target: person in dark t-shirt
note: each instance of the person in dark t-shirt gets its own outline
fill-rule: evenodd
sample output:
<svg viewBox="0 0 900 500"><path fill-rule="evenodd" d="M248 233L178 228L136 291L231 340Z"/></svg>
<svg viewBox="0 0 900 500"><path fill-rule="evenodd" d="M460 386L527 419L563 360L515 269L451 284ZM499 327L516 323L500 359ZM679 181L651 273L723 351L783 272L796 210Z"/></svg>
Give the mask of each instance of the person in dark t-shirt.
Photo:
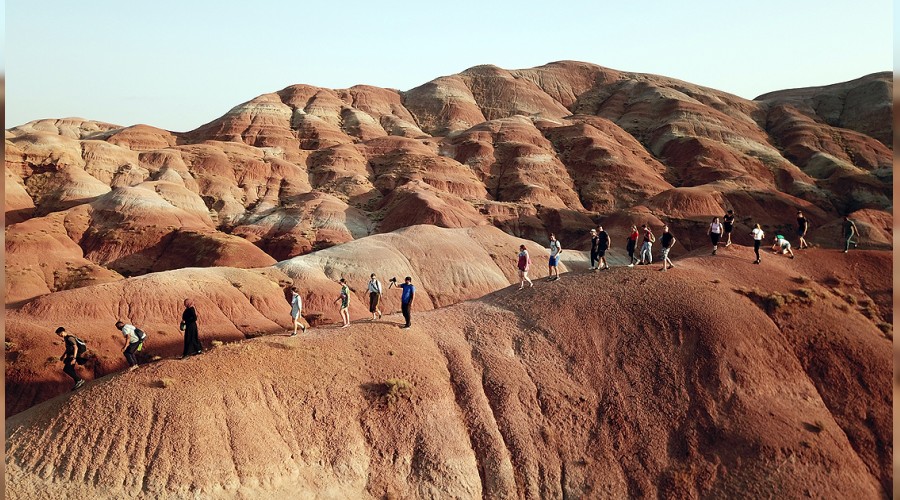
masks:
<svg viewBox="0 0 900 500"><path fill-rule="evenodd" d="M726 238L726 242L724 246L727 247L731 245L731 236L734 226L735 216L732 210L729 209L723 219L724 237Z"/></svg>
<svg viewBox="0 0 900 500"><path fill-rule="evenodd" d="M663 229L663 233L660 238L661 246L661 255L663 267L659 270L664 271L670 268L675 267L669 257L669 252L674 245L676 239L669 230L669 228L666 224Z"/></svg>
<svg viewBox="0 0 900 500"><path fill-rule="evenodd" d="M611 242L610 235L604 230L602 226L598 226L598 245L599 269L609 269L609 266L606 260L605 253L609 249Z"/></svg>
<svg viewBox="0 0 900 500"><path fill-rule="evenodd" d="M590 262L591 260L590 270L597 270L598 268L599 254L598 256L599 244L599 237L595 228L590 230L591 237L591 241Z"/></svg>
<svg viewBox="0 0 900 500"><path fill-rule="evenodd" d="M72 378L75 383L72 389L73 391L79 388L86 382L78 376L75 365L78 364L84 364L85 358L83 357L86 350L86 344L77 337L67 332L64 327L59 327L55 332L57 336L61 337L64 341L65 345L65 352L59 359L64 362L63 371Z"/></svg>

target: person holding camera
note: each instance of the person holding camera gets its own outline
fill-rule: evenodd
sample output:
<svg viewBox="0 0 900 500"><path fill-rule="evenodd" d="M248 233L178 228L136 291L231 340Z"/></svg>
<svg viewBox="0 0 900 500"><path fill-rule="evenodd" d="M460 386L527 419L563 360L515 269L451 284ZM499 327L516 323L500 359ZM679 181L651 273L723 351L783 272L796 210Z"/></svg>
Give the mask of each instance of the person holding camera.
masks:
<svg viewBox="0 0 900 500"><path fill-rule="evenodd" d="M397 285L397 281L396 277L391 278L389 288L396 286L402 290L401 303L401 310L406 323L401 328L407 329L411 327L411 309L413 304L415 293L415 288L411 282L411 277L407 276L405 279L403 284Z"/></svg>

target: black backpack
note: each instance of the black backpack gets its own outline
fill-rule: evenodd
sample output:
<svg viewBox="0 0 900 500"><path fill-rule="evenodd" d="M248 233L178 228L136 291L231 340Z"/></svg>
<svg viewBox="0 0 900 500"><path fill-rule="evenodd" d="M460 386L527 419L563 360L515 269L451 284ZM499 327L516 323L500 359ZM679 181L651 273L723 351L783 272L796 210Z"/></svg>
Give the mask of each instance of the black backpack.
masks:
<svg viewBox="0 0 900 500"><path fill-rule="evenodd" d="M84 356L86 352L87 348L85 341L73 335L76 347L76 353L75 360L77 364L83 365L87 361Z"/></svg>
<svg viewBox="0 0 900 500"><path fill-rule="evenodd" d="M141 343L142 342L144 341L146 337L146 333L140 329L136 327L135 328L135 333Z"/></svg>

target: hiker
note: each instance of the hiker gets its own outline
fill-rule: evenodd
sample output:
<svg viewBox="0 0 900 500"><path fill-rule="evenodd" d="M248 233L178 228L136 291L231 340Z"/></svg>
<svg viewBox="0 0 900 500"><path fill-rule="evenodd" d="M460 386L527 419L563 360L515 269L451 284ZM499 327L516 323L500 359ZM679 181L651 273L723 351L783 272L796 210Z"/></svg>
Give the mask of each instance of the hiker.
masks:
<svg viewBox="0 0 900 500"><path fill-rule="evenodd" d="M634 267L636 262L639 262L635 257L636 244L637 240L640 235L637 229L636 225L631 225L631 233L627 241L626 250L629 256L630 262L628 267Z"/></svg>
<svg viewBox="0 0 900 500"><path fill-rule="evenodd" d="M302 324L302 300L299 294L299 289L295 286L290 287L291 297L291 315L293 326L293 331L290 336L296 336L298 325L301 329L302 333L306 333L306 326Z"/></svg>
<svg viewBox="0 0 900 500"><path fill-rule="evenodd" d="M712 243L713 247L712 255L716 255L717 251L718 244L723 232L723 225L719 222L719 218L715 217L710 225L708 230L708 234Z"/></svg>
<svg viewBox="0 0 900 500"><path fill-rule="evenodd" d="M789 253L791 259L794 259L794 255L791 249L791 246L788 240L783 237L785 236L778 234L775 238L772 250L776 253L780 252L782 254Z"/></svg>
<svg viewBox="0 0 900 500"><path fill-rule="evenodd" d="M520 245L520 252L518 253L517 266L520 279L520 290L523 289L526 281L529 283L530 287L533 287L533 282L529 279L528 274L531 264L531 258L524 244Z"/></svg>
<svg viewBox="0 0 900 500"><path fill-rule="evenodd" d="M809 226L809 221L803 215L802 211L797 211L798 236L799 240L798 249L808 248L809 246L805 239Z"/></svg>
<svg viewBox="0 0 900 500"><path fill-rule="evenodd" d="M370 276L370 280L368 284L369 302L369 310L373 315L372 320L380 319L383 315L378 307L383 290L382 285L376 278L376 274L372 273Z"/></svg>
<svg viewBox="0 0 900 500"><path fill-rule="evenodd" d="M648 224L644 224L641 226L643 234L643 242L640 254L640 260L639 265L650 265L652 262L652 243L655 242L655 238Z"/></svg>
<svg viewBox="0 0 900 500"><path fill-rule="evenodd" d="M125 344L124 355L131 370L136 368L138 364L135 353L142 349L146 334L141 330L130 324L126 324L120 320L115 323L116 329L121 331L125 339Z"/></svg>
<svg viewBox="0 0 900 500"><path fill-rule="evenodd" d="M609 234L604 230L602 226L598 226L598 247L599 269L609 269L609 266L606 260L605 253L609 249L611 241Z"/></svg>
<svg viewBox="0 0 900 500"><path fill-rule="evenodd" d="M676 240L673 234L669 230L668 224L663 226L663 233L661 236L661 257L663 266L659 271L665 271L670 268L675 267L668 255Z"/></svg>
<svg viewBox="0 0 900 500"><path fill-rule="evenodd" d="M561 243L556 239L555 234L550 234L550 246L549 269L549 273L548 280L560 280L558 268L559 258L562 250L561 247Z"/></svg>
<svg viewBox="0 0 900 500"><path fill-rule="evenodd" d="M75 366L76 364L83 365L86 361L83 356L86 350L86 345L84 341L66 331L64 327L60 327L55 330L56 335L62 338L65 344L65 353L59 358L64 364L63 371L72 378L75 383L72 389L73 391L84 385L85 381L78 376Z"/></svg>
<svg viewBox="0 0 900 500"><path fill-rule="evenodd" d="M202 346L199 340L198 323L198 316L194 307L194 302L190 299L184 299L184 305L185 309L183 313L180 328L184 333L184 346L182 358L190 356L202 354Z"/></svg>
<svg viewBox="0 0 900 500"><path fill-rule="evenodd" d="M343 321L342 329L350 326L349 304L350 296L350 290L344 278L340 278L339 283L341 284L341 288L339 296L334 302L340 302L340 314Z"/></svg>
<svg viewBox="0 0 900 500"><path fill-rule="evenodd" d="M599 241L599 237L596 229L590 229L591 239L591 247L590 260L591 264L589 270L596 270L598 267L598 262L599 258L598 253Z"/></svg>
<svg viewBox="0 0 900 500"><path fill-rule="evenodd" d="M756 224L754 229L751 231L751 235L754 241L754 250L756 257L754 264L760 264L761 260L759 250L763 239L765 235L759 224Z"/></svg>
<svg viewBox="0 0 900 500"><path fill-rule="evenodd" d="M844 253L848 253L851 243L855 249L858 245L858 241L854 241L852 237L856 236L859 240L859 231L854 221L850 219L850 215L845 215L842 227L842 233L845 240L845 248Z"/></svg>
<svg viewBox="0 0 900 500"><path fill-rule="evenodd" d="M726 238L725 247L731 246L731 234L733 230L735 217L733 210L729 209L726 214L723 218L724 236Z"/></svg>
<svg viewBox="0 0 900 500"><path fill-rule="evenodd" d="M394 276L390 281L389 289L395 286L402 289L401 304L401 310L406 323L400 328L407 329L411 327L411 309L413 304L415 293L415 287L411 284L412 278L408 276L404 279L404 283L399 285L396 284L397 280Z"/></svg>

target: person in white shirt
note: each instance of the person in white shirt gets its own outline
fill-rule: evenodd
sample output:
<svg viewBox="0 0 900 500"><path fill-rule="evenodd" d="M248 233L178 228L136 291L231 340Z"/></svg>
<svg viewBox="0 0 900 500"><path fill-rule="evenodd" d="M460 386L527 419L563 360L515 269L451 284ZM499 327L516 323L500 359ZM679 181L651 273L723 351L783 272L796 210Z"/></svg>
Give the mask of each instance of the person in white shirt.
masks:
<svg viewBox="0 0 900 500"><path fill-rule="evenodd" d="M293 332L290 336L296 336L298 325L304 334L306 331L306 327L301 323L302 317L301 313L302 309L302 300L299 294L299 289L295 286L291 286L291 314L293 325Z"/></svg>
<svg viewBox="0 0 900 500"><path fill-rule="evenodd" d="M712 255L716 255L717 251L718 244L723 232L723 225L719 222L719 218L715 217L709 227L708 234L710 237L713 247Z"/></svg>
<svg viewBox="0 0 900 500"><path fill-rule="evenodd" d="M560 280L558 268L559 258L562 250L561 247L561 243L556 239L555 234L550 234L550 246L549 269L549 275L548 280Z"/></svg>
<svg viewBox="0 0 900 500"><path fill-rule="evenodd" d="M376 274L372 273L370 276L370 280L368 284L368 290L370 301L369 307L370 311L373 315L372 320L380 319L383 316L378 306L379 306L380 299L383 291L382 284L376 278Z"/></svg>
<svg viewBox="0 0 900 500"><path fill-rule="evenodd" d="M145 335L141 330L130 324L126 324L121 321L117 321L115 325L117 329L121 331L125 340L125 344L124 355L128 363L130 368L136 368L138 364L135 353L141 348Z"/></svg>
<svg viewBox="0 0 900 500"><path fill-rule="evenodd" d="M756 224L754 229L751 231L751 235L754 241L754 250L756 257L754 264L760 264L761 260L759 250L763 239L765 235L759 224Z"/></svg>

